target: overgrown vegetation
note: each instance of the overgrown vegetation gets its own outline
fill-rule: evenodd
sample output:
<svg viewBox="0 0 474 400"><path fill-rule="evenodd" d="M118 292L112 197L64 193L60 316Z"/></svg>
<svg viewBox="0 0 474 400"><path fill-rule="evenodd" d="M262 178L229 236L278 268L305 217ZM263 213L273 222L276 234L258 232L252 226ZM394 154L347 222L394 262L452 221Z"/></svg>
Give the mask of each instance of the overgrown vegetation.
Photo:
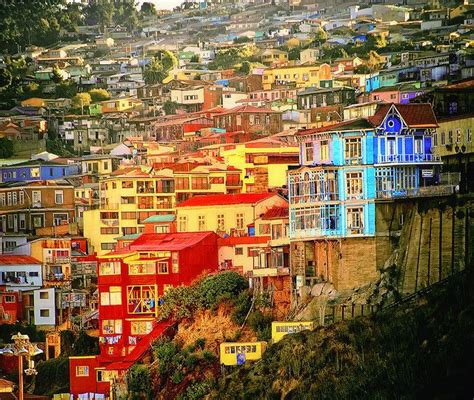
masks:
<svg viewBox="0 0 474 400"><path fill-rule="evenodd" d="M471 272L468 278L462 277L452 282L446 287L436 289L415 305L404 305L373 317L362 317L310 332L291 335L267 350L261 362L237 368L229 376L221 378L217 387L213 389L211 399L337 399L354 398L376 399L399 398L409 399L428 398L469 398L474 391L472 379L474 367L474 295L470 289L474 280Z"/></svg>
<svg viewBox="0 0 474 400"><path fill-rule="evenodd" d="M160 320L172 319L176 320L192 317L195 311L199 309L209 309L215 306L224 299L228 299L238 295L248 287L247 281L240 274L230 271L204 277L192 285L177 287L167 292L163 299L163 304L160 309Z"/></svg>

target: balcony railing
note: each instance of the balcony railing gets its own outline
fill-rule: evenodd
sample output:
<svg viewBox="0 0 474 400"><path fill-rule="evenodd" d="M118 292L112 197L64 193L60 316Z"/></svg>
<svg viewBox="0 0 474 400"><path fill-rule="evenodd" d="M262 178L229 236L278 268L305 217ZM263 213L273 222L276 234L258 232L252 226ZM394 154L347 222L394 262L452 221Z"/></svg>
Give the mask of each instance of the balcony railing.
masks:
<svg viewBox="0 0 474 400"><path fill-rule="evenodd" d="M51 264L69 264L71 260L70 261L70 257L64 256L58 257L52 256L48 256L45 258L45 262Z"/></svg>
<svg viewBox="0 0 474 400"><path fill-rule="evenodd" d="M338 193L322 193L320 194L313 194L293 196L290 196L292 205L293 204L298 204L311 203L331 201L338 201L339 197Z"/></svg>
<svg viewBox="0 0 474 400"><path fill-rule="evenodd" d="M431 186L409 189L390 190L377 192L377 198L380 199L404 198L417 197L426 197L447 196L451 195L455 193L455 185L440 185L438 186Z"/></svg>
<svg viewBox="0 0 474 400"><path fill-rule="evenodd" d="M429 162L439 162L442 160L439 156L431 154L396 154L392 155L378 155L378 163L408 163Z"/></svg>
<svg viewBox="0 0 474 400"><path fill-rule="evenodd" d="M66 275L62 273L48 273L45 278L46 280L54 282L60 282L67 281L71 279L70 276Z"/></svg>

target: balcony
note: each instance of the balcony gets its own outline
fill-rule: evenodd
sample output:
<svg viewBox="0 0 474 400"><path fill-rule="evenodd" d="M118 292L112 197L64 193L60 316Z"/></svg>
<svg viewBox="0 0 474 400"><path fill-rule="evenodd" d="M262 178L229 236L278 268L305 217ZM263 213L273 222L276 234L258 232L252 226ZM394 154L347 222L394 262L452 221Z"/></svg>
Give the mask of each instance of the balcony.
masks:
<svg viewBox="0 0 474 400"><path fill-rule="evenodd" d="M418 163L436 163L441 162L441 158L439 156L431 154L396 154L392 155L379 155L376 163L382 164L389 163L402 164L407 163L405 164Z"/></svg>
<svg viewBox="0 0 474 400"><path fill-rule="evenodd" d="M319 193L321 194L314 193L316 194L299 195L295 196L291 196L291 203L294 204L302 204L313 203L333 201L338 201L339 197L338 193Z"/></svg>
<svg viewBox="0 0 474 400"><path fill-rule="evenodd" d="M289 267L277 267L273 268L263 268L253 269L252 272L252 277L268 277L285 276L289 275L290 272Z"/></svg>
<svg viewBox="0 0 474 400"><path fill-rule="evenodd" d="M119 220L117 219L101 219L101 223L104 225L111 227L119 226Z"/></svg>
<svg viewBox="0 0 474 400"><path fill-rule="evenodd" d="M70 257L66 256L58 257L52 256L49 256L45 257L45 263L52 264L69 264L71 260Z"/></svg>
<svg viewBox="0 0 474 400"><path fill-rule="evenodd" d="M377 199L385 199L389 200L399 198L424 197L430 197L447 196L451 195L455 193L455 185L440 185L438 186L431 186L409 189L390 190L377 192Z"/></svg>

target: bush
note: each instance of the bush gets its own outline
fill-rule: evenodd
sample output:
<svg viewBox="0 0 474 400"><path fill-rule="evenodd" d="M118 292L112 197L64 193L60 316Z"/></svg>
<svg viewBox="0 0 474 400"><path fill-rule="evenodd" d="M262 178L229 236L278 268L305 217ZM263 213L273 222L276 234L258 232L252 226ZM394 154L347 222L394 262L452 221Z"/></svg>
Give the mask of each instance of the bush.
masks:
<svg viewBox="0 0 474 400"><path fill-rule="evenodd" d="M57 393L65 393L69 392L69 359L65 357L60 357L40 362L35 366L38 373L35 378L34 390L34 394L47 396L51 396Z"/></svg>
<svg viewBox="0 0 474 400"><path fill-rule="evenodd" d="M179 351L179 349L177 345L166 338L162 338L164 339L160 339L154 343L153 348L154 357L158 360L158 368L160 375L164 375L169 373L172 370L175 357Z"/></svg>
<svg viewBox="0 0 474 400"><path fill-rule="evenodd" d="M128 370L126 378L129 394L137 398L142 398L151 399L151 383L150 371L149 366L140 364L135 364Z"/></svg>
<svg viewBox="0 0 474 400"><path fill-rule="evenodd" d="M256 332L258 340L268 341L271 337L271 324L274 318L270 315L263 314L260 310L256 310L251 312L248 319L248 322L251 328Z"/></svg>
<svg viewBox="0 0 474 400"><path fill-rule="evenodd" d="M208 379L201 381L192 381L186 390L184 394L178 397L178 400L198 400L204 398L211 390L215 383L213 380Z"/></svg>

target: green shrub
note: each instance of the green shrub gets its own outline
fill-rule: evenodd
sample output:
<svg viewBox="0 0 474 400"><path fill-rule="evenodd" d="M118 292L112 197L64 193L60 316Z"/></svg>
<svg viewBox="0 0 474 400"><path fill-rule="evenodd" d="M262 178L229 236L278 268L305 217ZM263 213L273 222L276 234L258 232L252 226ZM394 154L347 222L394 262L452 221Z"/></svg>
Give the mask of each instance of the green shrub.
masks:
<svg viewBox="0 0 474 400"><path fill-rule="evenodd" d="M226 271L218 274L206 277L199 282L197 286L197 294L199 298L199 303L202 308L209 308L218 303L219 303L224 296L237 296L244 290L248 288L247 280L238 273L230 271Z"/></svg>
<svg viewBox="0 0 474 400"><path fill-rule="evenodd" d="M211 390L215 382L212 380L207 379L202 381L192 381L185 391L185 393L178 397L178 400L198 400L204 398Z"/></svg>
<svg viewBox="0 0 474 400"><path fill-rule="evenodd" d="M151 384L150 370L148 365L139 364L135 364L128 370L126 378L128 390L130 397L151 399L152 394L151 389L152 385Z"/></svg>
<svg viewBox="0 0 474 400"><path fill-rule="evenodd" d="M175 370L171 376L171 380L174 384L178 384L182 382L184 378L184 374L181 371L177 370L176 371Z"/></svg>
<svg viewBox="0 0 474 400"><path fill-rule="evenodd" d="M197 348L201 348L199 349L204 350L206 341L206 339L202 338L198 338L195 343L195 347Z"/></svg>
<svg viewBox="0 0 474 400"><path fill-rule="evenodd" d="M69 392L69 359L65 357L60 357L37 363L36 368L38 373L35 378L34 390L34 394L48 396L58 393L65 393Z"/></svg>
<svg viewBox="0 0 474 400"><path fill-rule="evenodd" d="M271 336L271 324L273 320L273 316L264 314L259 310L254 310L249 315L248 322L251 328L256 332L258 340L262 340L266 341L270 340Z"/></svg>
<svg viewBox="0 0 474 400"><path fill-rule="evenodd" d="M232 313L232 321L238 325L242 325L249 310L251 306L252 302L251 294L248 290L243 290L237 297L234 304L234 309Z"/></svg>
<svg viewBox="0 0 474 400"><path fill-rule="evenodd" d="M154 343L153 347L153 351L155 359L158 360L158 369L160 374L163 375L167 374L172 371L173 365L174 360L179 351L179 349L177 345L165 337L164 339L160 339Z"/></svg>

